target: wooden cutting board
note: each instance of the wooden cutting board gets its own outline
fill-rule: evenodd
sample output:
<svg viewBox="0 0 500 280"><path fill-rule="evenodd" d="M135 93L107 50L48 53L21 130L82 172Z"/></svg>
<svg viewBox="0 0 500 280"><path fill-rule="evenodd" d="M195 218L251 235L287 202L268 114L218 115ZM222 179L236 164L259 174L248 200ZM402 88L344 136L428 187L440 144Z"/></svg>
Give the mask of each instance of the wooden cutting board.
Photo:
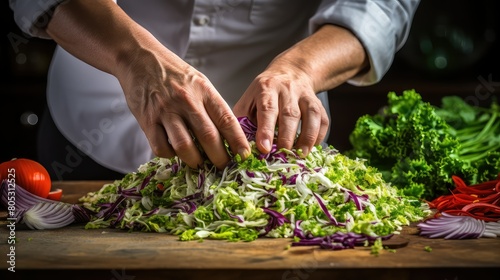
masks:
<svg viewBox="0 0 500 280"><path fill-rule="evenodd" d="M252 242L232 242L216 240L192 241L179 241L177 237L162 233L128 232L123 230L103 229L86 230L82 224L76 224L61 229L36 231L17 228L14 233L16 240L15 249L16 273L8 272L7 254L12 250L5 241L10 233L6 228L6 215L4 210L2 216L0 254L0 268L4 279L24 279L30 275L56 277L63 279L163 279L176 279L253 279L323 279L337 277L349 279L472 279L481 273L481 279L497 279L500 272L500 238L459 240L429 239L419 236L416 227L405 227L401 234L386 241L385 245L395 250L383 250L377 255L370 254L370 247L361 247L339 251L326 250L315 247L290 247L291 239L262 238ZM78 203L78 198L90 191L98 190L106 182L100 181L54 182L54 188L63 188L63 202ZM425 250L426 245L432 247L431 253Z"/></svg>

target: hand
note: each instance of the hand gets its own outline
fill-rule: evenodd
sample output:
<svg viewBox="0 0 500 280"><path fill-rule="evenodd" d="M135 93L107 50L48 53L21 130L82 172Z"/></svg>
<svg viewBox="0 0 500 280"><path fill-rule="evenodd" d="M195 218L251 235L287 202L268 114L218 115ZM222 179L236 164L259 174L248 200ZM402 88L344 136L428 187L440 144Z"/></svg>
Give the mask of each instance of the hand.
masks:
<svg viewBox="0 0 500 280"><path fill-rule="evenodd" d="M342 27L327 24L322 26L313 34L286 50L275 58L263 73L258 76L250 85L233 109L237 116L246 116L257 123L256 145L263 154L270 151L276 124L278 128L277 144L278 148L289 148L294 147L302 150L302 156L307 156L313 145L318 144L324 139L328 130L329 122L328 116L316 93L332 89L363 71L367 71L369 67L367 55L360 41L349 31ZM296 137L300 122L300 135Z"/></svg>
<svg viewBox="0 0 500 280"><path fill-rule="evenodd" d="M146 135L155 154L161 157L171 157L176 155L193 168L200 166L204 160L197 146L197 141L213 164L222 170L230 159L223 142L226 138L233 154L239 154L245 159L250 153L250 147L238 121L227 104L205 76L174 55L165 51L160 54L146 52L142 52L129 62L127 67L117 75L124 90L128 105Z"/></svg>
<svg viewBox="0 0 500 280"><path fill-rule="evenodd" d="M59 4L46 28L47 34L66 50L83 61L99 69L115 76L121 84L129 107L147 137L155 155L162 157L171 157L176 155L194 169L202 164L204 160L195 143L194 136L210 160L220 169L224 168L229 159L224 143L225 138L233 154L239 154L244 158L250 154L250 148L244 133L232 111L207 78L189 65L159 42L152 34L134 21L113 1L101 0L90 1L74 0Z"/></svg>
<svg viewBox="0 0 500 280"><path fill-rule="evenodd" d="M259 150L263 153L269 153L274 139L276 124L278 128L277 147L289 149L293 147L302 150L302 156L306 156L314 145L320 144L326 135L329 125L328 115L324 107L314 92L310 78L301 70L288 65L284 71L281 67L271 66L253 81L233 109L237 116L246 116L257 123L256 143ZM300 124L300 135L296 136Z"/></svg>

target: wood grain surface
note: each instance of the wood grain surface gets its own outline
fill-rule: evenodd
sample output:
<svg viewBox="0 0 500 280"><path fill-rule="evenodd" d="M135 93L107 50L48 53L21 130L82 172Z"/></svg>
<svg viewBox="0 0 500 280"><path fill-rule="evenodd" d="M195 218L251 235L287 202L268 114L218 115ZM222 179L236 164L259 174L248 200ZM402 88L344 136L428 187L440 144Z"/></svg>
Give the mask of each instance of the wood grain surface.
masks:
<svg viewBox="0 0 500 280"><path fill-rule="evenodd" d="M339 251L326 250L315 247L289 247L291 239L262 238L252 242L231 242L218 240L190 241L179 241L176 236L161 233L129 232L123 230L103 229L85 230L83 224L75 224L64 228L52 230L30 230L17 227L15 231L15 273L8 271L10 246L7 242L8 236L12 231L8 230L5 212L2 208L0 255L1 279L30 279L44 275L58 279L202 279L332 279L339 277L347 279L476 279L480 272L482 279L500 279L500 238L490 239L486 238L462 240L429 239L419 236L415 226L405 227L401 234L390 239L384 244L396 251L384 250L377 256L371 254L369 246ZM76 182L54 182L54 188L63 188L63 202L78 203L78 199L87 192L97 190L107 181L80 181ZM425 250L426 245L432 247L431 253Z"/></svg>

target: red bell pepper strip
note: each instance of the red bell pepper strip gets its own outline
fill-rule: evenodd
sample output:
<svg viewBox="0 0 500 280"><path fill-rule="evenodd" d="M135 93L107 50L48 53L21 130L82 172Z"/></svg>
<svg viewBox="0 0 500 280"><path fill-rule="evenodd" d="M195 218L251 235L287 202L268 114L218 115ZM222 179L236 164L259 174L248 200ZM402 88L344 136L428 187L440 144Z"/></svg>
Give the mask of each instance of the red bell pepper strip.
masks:
<svg viewBox="0 0 500 280"><path fill-rule="evenodd" d="M437 209L436 217L445 212L454 215L466 215L486 221L500 221L500 172L497 179L468 186L465 183L460 177L453 175L452 179L455 184L455 188L451 190L451 194L438 197L428 203L430 208Z"/></svg>

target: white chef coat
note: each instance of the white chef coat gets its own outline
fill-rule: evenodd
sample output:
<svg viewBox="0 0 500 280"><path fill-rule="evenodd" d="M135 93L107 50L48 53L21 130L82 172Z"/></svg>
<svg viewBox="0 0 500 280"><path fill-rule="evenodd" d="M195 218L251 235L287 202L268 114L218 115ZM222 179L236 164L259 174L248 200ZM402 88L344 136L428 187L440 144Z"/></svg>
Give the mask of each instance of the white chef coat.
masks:
<svg viewBox="0 0 500 280"><path fill-rule="evenodd" d="M152 33L164 45L207 76L227 102L232 107L251 82L276 55L313 32L323 24L336 24L347 28L356 35L365 48L369 58L370 70L349 80L350 84L361 86L378 82L387 71L392 63L395 52L400 49L406 40L414 13L418 5L419 0L382 0L378 1L360 0L178 0L118 0L117 4L133 19ZM124 173L136 171L138 166L154 156L143 132L128 108L121 88L116 78L81 61L57 46L48 74L47 102L55 123L63 135L97 162L110 169ZM41 38L49 38L43 28L54 7L65 0L9 0L17 24L27 34ZM329 113L328 100L325 92L317 94Z"/></svg>

